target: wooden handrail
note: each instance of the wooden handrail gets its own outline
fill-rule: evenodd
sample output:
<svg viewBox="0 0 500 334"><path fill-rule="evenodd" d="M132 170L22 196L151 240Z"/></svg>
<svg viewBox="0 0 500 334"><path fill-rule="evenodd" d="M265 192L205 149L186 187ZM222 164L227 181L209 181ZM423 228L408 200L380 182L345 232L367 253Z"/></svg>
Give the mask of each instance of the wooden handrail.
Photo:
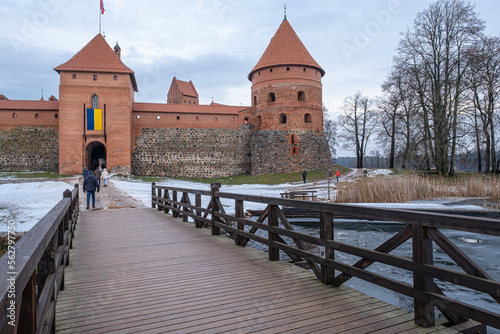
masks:
<svg viewBox="0 0 500 334"><path fill-rule="evenodd" d="M191 219L197 227L211 225L212 234L219 234L222 229L234 239L236 245L245 246L250 239L269 246L269 260L279 260L279 250L285 252L293 262L309 267L323 283L338 286L354 276L413 298L414 302L415 322L424 328L435 325L434 307L438 308L447 319L450 325L466 322L469 318L489 326L500 329L500 314L445 296L434 280L440 280L488 294L496 301L500 303L500 283L492 278L439 230L446 229L496 236L500 236L500 221L495 219L402 210L385 209L355 205L325 203L291 199L229 193L220 191L220 184L211 187L212 191L208 191L153 185L152 206L182 217L184 221ZM335 241L333 231L334 226L333 215L340 213L344 216L361 217L369 219L399 222L407 226L381 245L372 250ZM320 213L320 236L312 236L294 231L283 211L282 207L312 210ZM366 270L369 266L376 262L413 272L413 284L404 283ZM463 272L440 267L433 264L433 243L438 246L454 260ZM257 221L243 217L244 202L265 203L268 207ZM409 259L389 254L393 250L408 240L412 240L413 259ZM347 253L362 258L352 265L335 260L335 252ZM303 241L324 247L324 256L307 251L302 245ZM224 199L234 200L234 214L226 213L220 202ZM210 197L210 203L206 209L201 207L201 196ZM267 237L254 234L259 229L267 231ZM195 195L197 200L194 206L189 199L189 194ZM288 244L282 237L290 238L295 242ZM183 194L180 200L175 196L179 191ZM335 277L335 270L341 273Z"/></svg>
<svg viewBox="0 0 500 334"><path fill-rule="evenodd" d="M63 194L63 199L58 203L27 233L15 244L11 246L9 250L0 260L0 272L6 274L5 278L0 280L0 333L55 333L55 308L59 291L64 289L64 269L69 263L69 250L72 246L72 240L78 217L79 207L79 189L77 183L72 191L66 190Z"/></svg>

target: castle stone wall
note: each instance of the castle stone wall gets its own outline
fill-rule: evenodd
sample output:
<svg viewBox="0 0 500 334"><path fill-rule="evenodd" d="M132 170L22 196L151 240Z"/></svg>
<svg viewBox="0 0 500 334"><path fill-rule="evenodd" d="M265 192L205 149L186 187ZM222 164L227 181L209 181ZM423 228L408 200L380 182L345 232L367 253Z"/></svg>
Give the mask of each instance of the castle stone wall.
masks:
<svg viewBox="0 0 500 334"><path fill-rule="evenodd" d="M190 178L208 178L227 177L240 174L250 173L250 142L253 131L252 125L244 124L238 129L191 129L169 128L142 128L141 133L134 144L132 156L132 174L137 175L149 175Z"/></svg>
<svg viewBox="0 0 500 334"><path fill-rule="evenodd" d="M284 131L280 130L262 130L254 132L251 142L251 171L252 175L281 173L292 173L296 172L327 169L330 164L330 152L327 140L323 133L319 131L305 130Z"/></svg>
<svg viewBox="0 0 500 334"><path fill-rule="evenodd" d="M0 169L5 170L32 171L46 171L57 172L59 163L59 148L58 129L53 127L19 126L8 130L0 129Z"/></svg>

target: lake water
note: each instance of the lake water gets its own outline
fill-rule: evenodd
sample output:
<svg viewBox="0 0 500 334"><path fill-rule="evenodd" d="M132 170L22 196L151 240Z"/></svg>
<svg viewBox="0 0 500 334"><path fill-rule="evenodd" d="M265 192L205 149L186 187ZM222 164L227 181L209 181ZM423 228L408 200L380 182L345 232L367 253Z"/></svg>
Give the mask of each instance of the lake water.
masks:
<svg viewBox="0 0 500 334"><path fill-rule="evenodd" d="M441 230L446 236L494 279L500 282L500 238L457 231ZM366 221L344 221L335 225L334 238L337 241L373 250L404 227L400 224L383 223L379 224ZM448 297L480 307L500 314L500 305L488 295L446 282L435 281ZM408 297L356 278L352 278L344 284L355 289L409 311L413 311L413 300ZM411 285L413 284L412 274L405 270L374 262L367 270L398 281ZM445 268L463 272L443 251L434 244L434 263ZM294 229L299 232L315 236L319 236L318 222L308 222L306 223L293 223ZM411 239L390 253L408 259L412 259ZM359 258L351 255L336 251L335 260L348 264L354 264ZM320 255L324 254L323 249L316 245L307 244L308 250ZM252 241L248 244L263 251L267 251L267 246ZM498 329L488 328L488 333L500 333ZM282 260L290 260L286 254L281 253ZM267 235L266 231L261 231L262 235Z"/></svg>

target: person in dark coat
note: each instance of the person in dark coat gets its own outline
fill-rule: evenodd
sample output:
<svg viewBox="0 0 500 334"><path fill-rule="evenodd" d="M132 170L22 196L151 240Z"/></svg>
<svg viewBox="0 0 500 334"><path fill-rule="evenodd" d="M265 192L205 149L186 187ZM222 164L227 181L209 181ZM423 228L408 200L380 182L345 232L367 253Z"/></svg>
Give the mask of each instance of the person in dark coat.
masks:
<svg viewBox="0 0 500 334"><path fill-rule="evenodd" d="M306 182L307 173L305 169L302 174L303 180L305 184Z"/></svg>
<svg viewBox="0 0 500 334"><path fill-rule="evenodd" d="M82 174L82 175L84 178L88 176L89 172L90 171L86 168L88 167L84 167Z"/></svg>
<svg viewBox="0 0 500 334"><path fill-rule="evenodd" d="M95 191L99 192L100 187L98 183L97 178L93 175L92 171L89 171L89 174L85 178L83 184L83 192L88 194L87 195L87 207L85 208L89 209L90 196L91 197L92 195L92 207L95 208Z"/></svg>
<svg viewBox="0 0 500 334"><path fill-rule="evenodd" d="M94 172L94 176L97 178L99 186L100 187L101 180L101 176L102 174L99 167L97 167Z"/></svg>

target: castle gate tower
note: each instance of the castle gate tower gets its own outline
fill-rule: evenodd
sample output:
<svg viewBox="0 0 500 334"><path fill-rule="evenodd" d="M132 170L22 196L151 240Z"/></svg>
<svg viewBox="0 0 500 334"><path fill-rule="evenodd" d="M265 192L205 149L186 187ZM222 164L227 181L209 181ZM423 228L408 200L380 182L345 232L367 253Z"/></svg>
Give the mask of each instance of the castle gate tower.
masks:
<svg viewBox="0 0 500 334"><path fill-rule="evenodd" d="M321 79L325 72L311 56L285 17L258 63L249 74L248 78L252 83L252 105L255 111L255 126L256 132L252 139L251 150L251 166L252 174L285 173L324 169L328 168L330 161L330 152L326 138L323 133L322 94L322 86Z"/></svg>
<svg viewBox="0 0 500 334"><path fill-rule="evenodd" d="M104 163L109 170L125 174L130 173L132 117L132 108L134 100L134 93L137 89L137 85L133 71L126 66L120 59L120 49L117 44L113 50L107 43L102 35L98 33L87 45L68 61L54 69L60 74L59 99L59 174L79 174L85 166L91 170Z"/></svg>

